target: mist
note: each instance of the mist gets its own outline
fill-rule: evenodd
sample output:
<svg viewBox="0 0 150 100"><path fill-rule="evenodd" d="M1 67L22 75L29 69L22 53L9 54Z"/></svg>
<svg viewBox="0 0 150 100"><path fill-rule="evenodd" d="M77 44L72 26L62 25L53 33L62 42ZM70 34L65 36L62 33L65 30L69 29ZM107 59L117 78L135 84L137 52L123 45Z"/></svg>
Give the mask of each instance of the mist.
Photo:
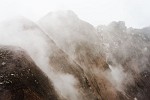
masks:
<svg viewBox="0 0 150 100"><path fill-rule="evenodd" d="M79 18L77 14L70 10L65 11L61 10L62 11L51 12L46 15L35 22L23 17L18 17L14 19L7 20L0 23L0 45L15 46L20 47L26 51L33 60L38 67L42 70L52 83L52 85L59 96L60 100L150 100L150 82L149 84L150 76L150 62L149 64L150 56L150 33L150 27L147 27L139 29L126 26L125 22L121 21L114 21L107 25L99 25L95 27L89 23Z"/></svg>
<svg viewBox="0 0 150 100"><path fill-rule="evenodd" d="M11 19L12 20L2 22L0 26L1 27L0 30L1 35L0 38L1 41L0 42L1 45L13 46L17 46L23 48L31 57L34 61L39 67L52 81L58 92L59 93L63 96L65 96L62 98L71 98L68 96L72 95L73 100L77 100L77 98L76 96L78 93L76 89L74 89L74 87L76 84L76 80L73 75L68 74L64 75L65 74L58 72L60 71L54 71L54 68L49 64L50 60L49 62L51 55L52 57L56 54L52 54L59 48L56 47L54 42L45 34L43 30L38 27L38 25L37 25L31 21L23 17L24 18L20 17L19 18ZM63 84L63 82L65 82L64 85L59 85L59 83ZM69 92L65 93L64 91L71 91ZM70 81L66 82L66 80L67 79ZM72 89L73 93L71 92ZM53 66L55 67L54 64ZM63 86L64 88L61 87ZM74 95L72 94L75 93Z"/></svg>

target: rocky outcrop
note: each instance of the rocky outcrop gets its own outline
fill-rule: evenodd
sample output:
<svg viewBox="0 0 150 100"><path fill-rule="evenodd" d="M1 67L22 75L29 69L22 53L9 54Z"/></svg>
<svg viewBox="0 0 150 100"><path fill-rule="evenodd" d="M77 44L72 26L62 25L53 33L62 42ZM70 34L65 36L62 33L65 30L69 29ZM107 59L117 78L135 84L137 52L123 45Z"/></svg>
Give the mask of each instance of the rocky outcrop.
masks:
<svg viewBox="0 0 150 100"><path fill-rule="evenodd" d="M107 59L109 64L113 66L115 69L121 67L122 69L122 74L124 74L124 76L121 85L122 90L127 97L127 98L132 100L135 98L138 100L149 100L150 97L149 92L150 91L149 87L150 87L149 81L150 68L149 64L150 56L149 40L149 36L148 32L149 32L148 28L138 29L131 28L127 28L125 25L125 23L120 21L121 22L113 22L107 26L102 26L102 25L97 28L100 38L102 39L105 50L105 52L107 55Z"/></svg>
<svg viewBox="0 0 150 100"><path fill-rule="evenodd" d="M51 79L58 94L61 99L77 100L78 99L82 100L83 99L91 100L97 98L97 97L91 90L89 85L89 81L82 68L70 57L63 51L59 48L57 47L55 43L51 38L47 36L43 30L34 23L24 18L20 18L15 20L14 20L7 22L6 22L1 26L1 30L0 31L2 34L0 38L2 38L1 44L6 45L13 45L21 47L27 51L31 57L43 72ZM65 89L64 89L60 86L57 85L61 83ZM66 80L70 80L68 82L64 79L69 78ZM75 79L76 83L71 83L74 82ZM11 35L11 39L9 39L10 37ZM72 91L68 90L72 89Z"/></svg>
<svg viewBox="0 0 150 100"><path fill-rule="evenodd" d="M116 93L119 92L113 88L111 84L102 73L104 71L109 69L108 64L107 66L105 55L102 51L103 51L103 47L102 46L101 41L98 37L98 35L94 27L88 23L81 20L71 11L57 11L59 12L50 13L38 21L38 25L47 33L47 35L53 39L59 48L60 48L72 59L82 68L84 73L87 78L89 86L93 92L93 94L97 97L94 99L103 100L103 99L110 100L116 100L120 98L121 92L120 94Z"/></svg>
<svg viewBox="0 0 150 100"><path fill-rule="evenodd" d="M17 47L7 46L0 46L0 100L58 100L58 96L51 81L48 78L38 67L26 52L22 49Z"/></svg>

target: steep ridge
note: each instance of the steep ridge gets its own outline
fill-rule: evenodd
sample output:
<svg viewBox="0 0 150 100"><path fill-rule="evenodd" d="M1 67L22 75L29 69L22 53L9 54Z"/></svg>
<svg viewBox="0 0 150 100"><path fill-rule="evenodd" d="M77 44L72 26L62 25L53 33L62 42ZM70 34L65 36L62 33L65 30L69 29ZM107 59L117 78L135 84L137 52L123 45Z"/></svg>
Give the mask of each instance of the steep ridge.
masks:
<svg viewBox="0 0 150 100"><path fill-rule="evenodd" d="M56 46L54 42L48 37L46 35L43 30L40 29L37 25L30 21L24 18L20 18L18 19L6 22L0 26L1 27L0 31L1 35L0 38L4 41L1 41L1 44L6 45L10 45L19 46L26 50L29 54L31 57L40 68L51 80L53 82L54 86L60 97L60 98L70 100L76 100L80 99L81 100L86 98L87 100L91 100L97 98L93 93L89 86L87 77L84 73L84 72L81 67L77 64L67 55L60 49Z"/></svg>
<svg viewBox="0 0 150 100"><path fill-rule="evenodd" d="M22 49L17 47L9 46L0 46L0 100L58 100L58 96L54 89L54 88L51 82L48 78L38 67L26 52Z"/></svg>
<svg viewBox="0 0 150 100"><path fill-rule="evenodd" d="M103 73L103 71L108 70L109 70L109 68L106 62L105 55L104 53L103 55L103 48L101 42L101 41L98 37L98 36L97 32L93 26L88 23L81 20L71 11L59 11L57 12L49 13L49 14L42 18L38 21L38 25L46 32L48 36L52 38L59 47L73 59L76 63L80 65L80 66L83 70L89 81L89 86L93 89L93 93L99 98L96 99L101 100L116 100L122 98L126 98L118 91L117 91L107 79Z"/></svg>

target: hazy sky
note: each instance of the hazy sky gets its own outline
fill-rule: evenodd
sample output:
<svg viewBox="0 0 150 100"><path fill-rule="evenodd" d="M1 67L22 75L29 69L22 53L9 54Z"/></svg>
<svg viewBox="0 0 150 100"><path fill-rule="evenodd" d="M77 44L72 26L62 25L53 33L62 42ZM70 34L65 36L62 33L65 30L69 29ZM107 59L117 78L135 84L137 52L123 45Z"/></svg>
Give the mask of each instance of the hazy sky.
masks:
<svg viewBox="0 0 150 100"><path fill-rule="evenodd" d="M82 19L96 26L96 25L103 24L107 24L111 22L111 21L115 21L122 20L126 22L126 25L136 27L140 27L149 26L150 24L150 0L0 0L0 21L2 21L6 19L6 18L10 18L19 15L24 16L34 21L38 20L40 18L46 14L51 11L62 10L72 10Z"/></svg>

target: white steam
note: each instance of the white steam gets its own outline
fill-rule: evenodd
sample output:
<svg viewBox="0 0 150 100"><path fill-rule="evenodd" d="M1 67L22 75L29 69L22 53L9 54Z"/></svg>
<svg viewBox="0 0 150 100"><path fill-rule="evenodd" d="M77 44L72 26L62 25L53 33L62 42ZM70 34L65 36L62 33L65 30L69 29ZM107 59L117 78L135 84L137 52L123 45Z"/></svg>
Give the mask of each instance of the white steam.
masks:
<svg viewBox="0 0 150 100"><path fill-rule="evenodd" d="M49 57L53 54L55 50L54 49L56 48L50 48L52 47L56 47L54 43L36 24L27 19L23 18L18 18L8 21L2 22L0 25L0 44L3 45L8 45L17 46L23 48L31 57L34 61L40 68L41 70L45 72L47 76L51 79L57 92L61 92L61 93L63 97L64 98L72 100L77 100L78 94L78 93L75 86L77 82L75 78L71 75L65 74L67 75L62 74L58 72L55 72L53 67L49 64ZM71 92L68 92L69 91Z"/></svg>
<svg viewBox="0 0 150 100"><path fill-rule="evenodd" d="M79 68L74 68L79 66L81 71L87 78L86 79L83 77L90 88L89 90L84 89L98 98L102 98L106 96L109 91L110 96L115 97L111 95L119 92L118 91L124 94L130 85L134 85L143 71L149 71L150 41L150 37L149 33L150 29L149 27L141 29L135 29L126 27L124 22L113 22L106 26L102 25L98 26L97 29L88 23L79 19L76 14L71 11L57 11L59 12L50 13L46 16L42 18L38 21L38 25L24 18L20 18L13 20L1 23L0 26L0 45L9 45L18 46L24 49L31 57L34 61L40 68L50 79L52 81L56 91L62 99L73 100L80 100L83 98L79 88L80 85L84 85L85 83L80 82L74 74L69 74L75 70ZM62 63L63 61L58 66L56 60L62 60L66 61L64 55L68 57L69 61L72 65L74 62L77 66L70 67L71 71L66 68L68 68L67 64ZM58 71L60 65L64 66L68 72ZM53 57L57 57L59 54L53 65ZM136 100L139 98L132 98ZM59 50L62 52L60 54Z"/></svg>

